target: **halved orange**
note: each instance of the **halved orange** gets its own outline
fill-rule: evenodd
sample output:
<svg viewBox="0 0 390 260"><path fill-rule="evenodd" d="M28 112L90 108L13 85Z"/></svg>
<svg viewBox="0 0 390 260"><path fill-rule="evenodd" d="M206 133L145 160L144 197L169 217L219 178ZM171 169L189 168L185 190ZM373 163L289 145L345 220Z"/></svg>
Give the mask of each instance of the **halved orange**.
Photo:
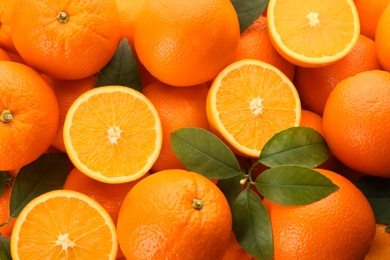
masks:
<svg viewBox="0 0 390 260"><path fill-rule="evenodd" d="M270 36L271 40L275 47L282 56L293 64L304 67L315 67L322 66L333 63L347 55L356 43L360 33L360 26L358 13L353 0L314 0L310 1L290 0L270 0L267 9L267 16Z"/></svg>
<svg viewBox="0 0 390 260"><path fill-rule="evenodd" d="M285 74L275 67L267 63L261 61L249 59L245 59L232 63L220 72L213 82L210 88L207 99L207 114L211 130L225 142L236 153L244 156L258 158L265 143L276 133L289 127L300 125L301 105L297 91L295 87Z"/></svg>
<svg viewBox="0 0 390 260"><path fill-rule="evenodd" d="M63 130L65 148L68 155L73 164L82 172L93 179L107 183L122 183L136 180L148 172L157 159L161 149L162 141L162 133L161 122L157 110L148 98L139 91L123 86L104 86L89 90L77 98L69 109L65 119Z"/></svg>
<svg viewBox="0 0 390 260"><path fill-rule="evenodd" d="M60 259L116 259L118 247L116 228L110 216L104 208L97 202L91 198L79 192L66 190L55 190L43 194L30 201L22 210L15 223L10 242L11 253L13 260Z"/></svg>

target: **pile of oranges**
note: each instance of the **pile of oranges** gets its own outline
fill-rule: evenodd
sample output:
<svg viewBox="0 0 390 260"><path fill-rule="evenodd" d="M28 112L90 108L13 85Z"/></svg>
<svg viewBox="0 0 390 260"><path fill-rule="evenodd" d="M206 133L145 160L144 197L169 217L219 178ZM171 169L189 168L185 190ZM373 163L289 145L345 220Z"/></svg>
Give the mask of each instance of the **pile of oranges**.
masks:
<svg viewBox="0 0 390 260"><path fill-rule="evenodd" d="M232 215L227 198L218 187L218 183L188 169L176 155L170 141L171 134L181 128L196 127L213 133L225 143L241 163L256 160L266 142L279 131L296 126L312 127L322 135L331 152L328 159L315 169L340 187L337 191L319 201L307 205L284 206L263 198L272 226L274 259L387 259L390 255L390 235L385 229L390 223L378 223L368 200L352 181L360 177L390 178L390 55L390 0L330 0L308 1L272 0L246 11L241 1L219 0L70 0L64 1L38 0L1 0L0 5L0 174L7 177L5 186L0 188L0 237L9 243L8 249L0 246L0 255L12 259L224 259L255 259L236 238L232 228ZM12 215L10 205L13 196L19 196L12 189L19 172L42 156L51 153L65 154L70 168L62 187L30 199L16 217ZM113 70L115 75L137 78L133 86L120 86L120 79L111 80L112 84L96 87L104 69ZM121 56L118 47L125 43L133 56ZM131 61L138 65L131 72L125 69ZM243 19L251 19L251 25L242 30Z"/></svg>

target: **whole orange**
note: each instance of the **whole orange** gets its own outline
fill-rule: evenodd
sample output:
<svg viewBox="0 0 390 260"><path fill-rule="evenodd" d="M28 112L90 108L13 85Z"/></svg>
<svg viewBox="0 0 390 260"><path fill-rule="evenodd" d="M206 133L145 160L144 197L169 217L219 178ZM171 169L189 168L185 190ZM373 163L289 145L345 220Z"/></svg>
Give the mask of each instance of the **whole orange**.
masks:
<svg viewBox="0 0 390 260"><path fill-rule="evenodd" d="M115 0L107 0L103 1L97 0L82 1L70 0L61 1L43 0L19 0L13 2L11 22L11 34L13 42L19 54L28 64L43 73L61 79L78 79L90 76L102 69L113 56L119 43L120 29L118 19L118 12Z"/></svg>
<svg viewBox="0 0 390 260"><path fill-rule="evenodd" d="M154 173L137 183L125 198L120 210L117 224L118 242L127 260L138 259L191 259L216 260L222 258L229 244L232 231L232 217L228 203L224 195L215 184L203 176L194 172L177 169L173 169Z"/></svg>
<svg viewBox="0 0 390 260"><path fill-rule="evenodd" d="M141 62L150 73L159 80L167 84L178 86L189 86L203 83L213 78L226 66L233 61L234 52L238 45L240 34L238 17L230 0L200 0L196 1L186 0L146 0L139 12L135 23L134 42L137 54Z"/></svg>
<svg viewBox="0 0 390 260"><path fill-rule="evenodd" d="M185 168L173 151L171 144L170 137L171 133L183 127L198 127L208 130L209 126L206 113L206 100L208 92L208 88L205 83L198 85L181 88L165 84L159 81L157 81L143 88L143 93L153 104L156 108L159 114L163 131L163 138L162 147L158 158L150 170L153 172L169 169L185 169Z"/></svg>
<svg viewBox="0 0 390 260"><path fill-rule="evenodd" d="M265 16L261 16L256 20L240 34L240 41L237 49L235 55L235 60L239 60L248 58L260 60L269 63L273 65L279 69L292 81L294 77L295 65L291 63L282 57L275 48L270 40L268 32L267 19Z"/></svg>
<svg viewBox="0 0 390 260"><path fill-rule="evenodd" d="M375 33L378 21L384 9L390 4L390 0L354 0L355 5L357 9L359 15L361 34L362 34L374 40L375 40Z"/></svg>
<svg viewBox="0 0 390 260"><path fill-rule="evenodd" d="M375 44L378 57L379 60L384 70L389 71L390 71L390 16L390 5L388 5L383 11L379 19L376 30L375 39Z"/></svg>
<svg viewBox="0 0 390 260"><path fill-rule="evenodd" d="M374 41L364 35L360 35L357 42L350 52L345 57L333 64L317 68L312 68L296 67L294 82L300 96L301 102L303 107L322 116L324 107L329 94L340 81L356 74L360 72L377 69L381 69L381 67L376 52Z"/></svg>
<svg viewBox="0 0 390 260"><path fill-rule="evenodd" d="M390 72L379 70L372 70L357 74L342 81L336 86L329 96L325 106L323 117L323 124L324 136L332 153L343 163L347 166L359 172L371 175L385 177L390 177L390 122L388 118L390 111Z"/></svg>
<svg viewBox="0 0 390 260"><path fill-rule="evenodd" d="M0 61L0 134L0 170L12 170L20 168L35 160L48 149L53 140L58 127L59 115L58 103L53 90L40 74L33 69L25 65L19 63L8 61Z"/></svg>
<svg viewBox="0 0 390 260"><path fill-rule="evenodd" d="M58 79L51 77L43 76L53 89L58 101L59 111L59 122L55 137L51 145L51 147L63 152L67 152L66 151L63 139L63 126L67 112L74 101L82 94L88 90L92 89L95 85L97 80L97 76L92 76L85 78L77 80L64 80Z"/></svg>
<svg viewBox="0 0 390 260"><path fill-rule="evenodd" d="M77 168L73 168L68 175L68 176L63 187L63 189L78 191L92 198L101 204L107 211L116 225L120 208L124 199L128 193L134 186L137 183L144 178L150 174L147 174L140 178L135 181L125 183L117 184L110 184L101 182L93 179L80 172ZM123 253L118 249L118 257L123 257Z"/></svg>
<svg viewBox="0 0 390 260"><path fill-rule="evenodd" d="M8 51L15 52L16 52L16 50L11 37L11 18L12 0L2 0L0 3L0 47L3 48Z"/></svg>
<svg viewBox="0 0 390 260"><path fill-rule="evenodd" d="M334 172L322 169L315 169L327 177L340 188L339 190L320 200L310 204L298 206L284 206L264 199L264 203L268 210L272 227L274 246L274 259L298 259L302 260L309 259L323 260L336 259L363 259L365 255L368 251L375 234L375 219L370 205L368 201L361 191L351 182L342 176Z"/></svg>
<svg viewBox="0 0 390 260"><path fill-rule="evenodd" d="M365 256L364 260L386 260L389 258L390 254L390 234L386 229L388 225L377 223L376 226L376 233L368 254Z"/></svg>
<svg viewBox="0 0 390 260"><path fill-rule="evenodd" d="M8 220L8 223L3 226L0 226L0 235L10 238L15 220L17 218L13 218L9 220L10 216L10 198L12 187L7 185L4 190L4 192L0 194L0 225L7 222Z"/></svg>

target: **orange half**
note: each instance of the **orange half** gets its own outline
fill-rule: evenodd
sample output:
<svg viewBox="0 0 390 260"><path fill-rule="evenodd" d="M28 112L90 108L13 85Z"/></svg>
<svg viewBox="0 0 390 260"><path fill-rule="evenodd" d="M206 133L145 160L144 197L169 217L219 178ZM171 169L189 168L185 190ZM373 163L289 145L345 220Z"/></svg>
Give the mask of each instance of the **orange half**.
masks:
<svg viewBox="0 0 390 260"><path fill-rule="evenodd" d="M291 0L270 0L267 9L267 16L270 36L271 40L275 47L282 56L293 64L304 67L316 67L330 64L346 56L356 43L360 33L360 26L358 13L353 0L313 0L309 1Z"/></svg>
<svg viewBox="0 0 390 260"><path fill-rule="evenodd" d="M160 152L162 143L162 133L161 122L157 111L149 99L140 92L124 86L104 86L89 90L77 98L69 109L65 119L63 131L65 148L72 163L82 172L93 179L107 183L122 183L136 180L148 172L156 160Z"/></svg>
<svg viewBox="0 0 390 260"><path fill-rule="evenodd" d="M30 201L22 210L15 223L10 242L11 254L13 260L60 259L116 259L118 247L115 225L107 212L101 205L91 198L79 192L66 190L55 190L43 194Z"/></svg>
<svg viewBox="0 0 390 260"><path fill-rule="evenodd" d="M301 105L300 100L296 89L288 77L275 67L267 63L261 61L249 59L245 59L233 63L226 67L214 80L208 94L207 101L207 115L212 131L229 145L234 152L240 155L256 158L259 157L261 151L265 143L276 133L289 127L300 125Z"/></svg>

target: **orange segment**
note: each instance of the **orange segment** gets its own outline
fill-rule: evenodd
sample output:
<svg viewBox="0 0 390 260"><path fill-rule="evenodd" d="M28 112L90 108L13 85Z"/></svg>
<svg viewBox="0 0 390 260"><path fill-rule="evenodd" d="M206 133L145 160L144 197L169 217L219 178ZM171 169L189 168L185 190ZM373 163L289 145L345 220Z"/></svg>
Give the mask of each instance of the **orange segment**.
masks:
<svg viewBox="0 0 390 260"><path fill-rule="evenodd" d="M66 190L54 190L46 193L37 197L31 201L24 207L16 221L12 235L10 245L12 258L15 260L21 259L25 260L34 259L115 259L118 248L115 225L107 212L101 205L91 198L79 192Z"/></svg>
<svg viewBox="0 0 390 260"><path fill-rule="evenodd" d="M324 0L302 1L280 0L270 0L267 9L267 14L270 37L275 47L281 55L292 63L299 66L306 67L317 67L332 63L347 55L357 41L360 31L360 27L358 13L353 0Z"/></svg>
<svg viewBox="0 0 390 260"><path fill-rule="evenodd" d="M157 111L151 102L141 93L131 88L120 86L105 86L90 90L79 96L68 110L63 129L65 148L72 162L81 172L94 179L108 183L122 183L132 181L141 177L148 172L160 153L162 142L162 133L161 122Z"/></svg>
<svg viewBox="0 0 390 260"><path fill-rule="evenodd" d="M209 91L207 102L207 114L211 129L231 146L232 150L238 154L251 157L258 157L263 146L274 134L289 127L300 125L300 118L301 108L298 94L292 82L277 68L267 63L261 61L249 59L245 59L233 63L226 67L215 79Z"/></svg>

